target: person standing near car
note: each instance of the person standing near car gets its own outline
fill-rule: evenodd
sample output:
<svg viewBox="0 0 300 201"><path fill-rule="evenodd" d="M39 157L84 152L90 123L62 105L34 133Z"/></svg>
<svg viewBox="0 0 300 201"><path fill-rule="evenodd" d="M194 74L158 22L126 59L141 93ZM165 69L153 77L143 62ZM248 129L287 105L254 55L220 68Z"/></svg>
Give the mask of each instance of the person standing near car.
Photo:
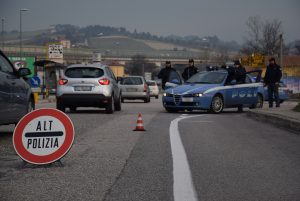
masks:
<svg viewBox="0 0 300 201"><path fill-rule="evenodd" d="M281 80L282 75L282 71L280 66L276 64L275 57L274 59L273 57L269 59L269 64L267 67L265 75L264 82L268 89L269 104L269 108L272 108L273 106L273 101L274 101L273 97L275 98L276 106L276 107L280 107L279 93L278 89L280 80Z"/></svg>
<svg viewBox="0 0 300 201"><path fill-rule="evenodd" d="M184 80L185 81L189 79L189 78L198 72L198 70L194 65L194 61L193 59L189 59L189 66L185 68L183 74L182 72L182 76Z"/></svg>
<svg viewBox="0 0 300 201"><path fill-rule="evenodd" d="M237 61L234 61L235 70L235 74L236 82L237 84L241 84L245 83L246 75L246 71L245 69L241 64L239 60L235 60Z"/></svg>
<svg viewBox="0 0 300 201"><path fill-rule="evenodd" d="M162 79L162 88L165 89L165 85L168 80L169 76L171 71L175 71L175 69L171 67L171 63L170 61L166 61L166 64L165 68L161 69L158 75L158 78L161 79Z"/></svg>

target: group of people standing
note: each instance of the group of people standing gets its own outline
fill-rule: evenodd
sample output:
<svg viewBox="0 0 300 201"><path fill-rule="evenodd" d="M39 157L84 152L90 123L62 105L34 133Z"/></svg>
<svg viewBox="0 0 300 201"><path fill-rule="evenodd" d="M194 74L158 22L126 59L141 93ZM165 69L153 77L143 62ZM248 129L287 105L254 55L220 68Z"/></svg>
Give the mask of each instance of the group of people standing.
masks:
<svg viewBox="0 0 300 201"><path fill-rule="evenodd" d="M272 108L275 99L276 107L280 107L279 90L279 85L282 75L281 67L277 64L276 65L275 57L274 59L273 57L269 59L269 64L267 67L264 79L264 85L267 86L268 90L269 103L269 107ZM241 64L239 60L235 60L237 61L234 61L234 80L235 78L237 84L240 84L245 83L246 75L246 70ZM161 69L161 70L158 75L158 78L162 79L162 88L165 89L165 85L169 78L170 72L172 71L176 71L171 65L171 61L166 61L166 65L165 68ZM194 60L189 58L188 65L184 70L182 74L182 78L186 81L195 74L198 73L198 69L194 64Z"/></svg>

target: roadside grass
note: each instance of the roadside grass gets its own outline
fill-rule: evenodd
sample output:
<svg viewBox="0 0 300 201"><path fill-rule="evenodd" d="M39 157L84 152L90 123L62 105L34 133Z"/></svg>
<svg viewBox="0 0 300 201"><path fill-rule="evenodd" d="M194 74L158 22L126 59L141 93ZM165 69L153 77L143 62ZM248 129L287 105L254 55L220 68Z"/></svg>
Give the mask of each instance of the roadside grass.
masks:
<svg viewBox="0 0 300 201"><path fill-rule="evenodd" d="M300 101L298 104L293 110L297 112L300 112Z"/></svg>

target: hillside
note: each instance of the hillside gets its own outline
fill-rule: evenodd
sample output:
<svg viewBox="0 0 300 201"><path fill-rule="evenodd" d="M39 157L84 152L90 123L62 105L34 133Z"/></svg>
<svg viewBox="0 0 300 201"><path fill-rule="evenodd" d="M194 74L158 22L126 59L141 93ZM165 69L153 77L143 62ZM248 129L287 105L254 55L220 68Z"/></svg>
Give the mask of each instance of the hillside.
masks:
<svg viewBox="0 0 300 201"><path fill-rule="evenodd" d="M94 49L111 50L133 50L137 51L139 50L144 51L148 51L155 50L143 42L138 40L123 36L106 36L104 37L93 37L88 39L88 45L89 47Z"/></svg>

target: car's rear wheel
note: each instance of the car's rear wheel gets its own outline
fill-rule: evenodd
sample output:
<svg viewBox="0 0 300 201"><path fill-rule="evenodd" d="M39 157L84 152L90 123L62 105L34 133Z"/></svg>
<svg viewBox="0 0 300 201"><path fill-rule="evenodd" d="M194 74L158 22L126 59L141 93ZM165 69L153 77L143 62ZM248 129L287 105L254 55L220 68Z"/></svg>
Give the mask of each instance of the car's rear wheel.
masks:
<svg viewBox="0 0 300 201"><path fill-rule="evenodd" d="M221 113L223 111L224 107L224 103L223 98L219 95L217 95L213 97L210 109L210 111L217 114L217 113Z"/></svg>
<svg viewBox="0 0 300 201"><path fill-rule="evenodd" d="M56 104L56 108L61 111L64 112L65 112L66 107L61 100L58 99Z"/></svg>
<svg viewBox="0 0 300 201"><path fill-rule="evenodd" d="M155 96L156 99L160 99L159 98L158 94L157 96Z"/></svg>
<svg viewBox="0 0 300 201"><path fill-rule="evenodd" d="M115 104L115 110L117 111L121 111L121 98L122 100L121 95L120 93L118 100Z"/></svg>
<svg viewBox="0 0 300 201"><path fill-rule="evenodd" d="M147 103L148 103L148 98L144 98L144 102Z"/></svg>
<svg viewBox="0 0 300 201"><path fill-rule="evenodd" d="M114 113L115 109L114 95L112 95L109 101L109 102L106 107L106 112L107 114L111 114Z"/></svg>
<svg viewBox="0 0 300 201"><path fill-rule="evenodd" d="M121 102L124 103L124 98L121 98Z"/></svg>

